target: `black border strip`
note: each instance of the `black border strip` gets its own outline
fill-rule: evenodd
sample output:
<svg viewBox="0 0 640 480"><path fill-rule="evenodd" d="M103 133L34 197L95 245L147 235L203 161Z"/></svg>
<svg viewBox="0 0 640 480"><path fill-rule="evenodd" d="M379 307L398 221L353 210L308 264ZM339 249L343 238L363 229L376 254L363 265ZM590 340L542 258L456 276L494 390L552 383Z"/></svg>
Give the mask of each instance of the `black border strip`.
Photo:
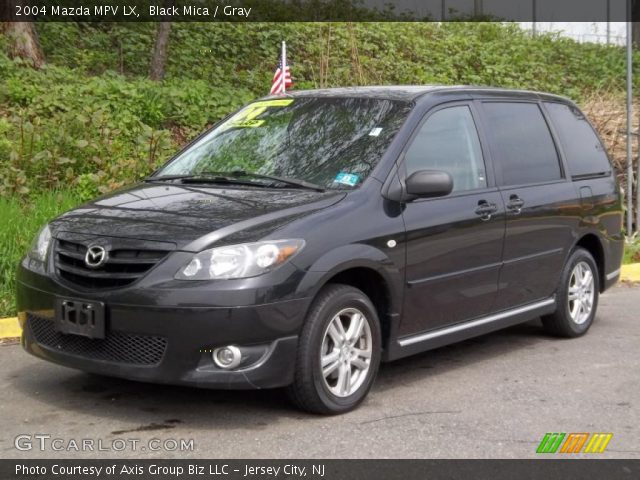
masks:
<svg viewBox="0 0 640 480"><path fill-rule="evenodd" d="M283 22L308 21L488 21L561 22L619 22L640 20L640 0L3 0L0 5L0 21L18 22L23 21L80 21L84 22L191 21L205 22L212 21L250 22L259 21Z"/></svg>
<svg viewBox="0 0 640 480"><path fill-rule="evenodd" d="M640 477L640 460L559 459L573 455L540 455L541 460L314 460L150 460L0 460L0 476L3 480L16 479L37 479L42 480L71 478L78 479L86 478L175 480L197 478L236 480L274 480L278 479L323 480L408 480L412 479L451 480L489 479L494 480L533 479L587 479L628 480ZM75 474L55 474L55 469L70 472L75 468ZM453 444L451 453L455 455L455 448ZM303 467L307 475L301 475ZM246 476L247 471L255 472ZM100 475L96 474L100 467Z"/></svg>

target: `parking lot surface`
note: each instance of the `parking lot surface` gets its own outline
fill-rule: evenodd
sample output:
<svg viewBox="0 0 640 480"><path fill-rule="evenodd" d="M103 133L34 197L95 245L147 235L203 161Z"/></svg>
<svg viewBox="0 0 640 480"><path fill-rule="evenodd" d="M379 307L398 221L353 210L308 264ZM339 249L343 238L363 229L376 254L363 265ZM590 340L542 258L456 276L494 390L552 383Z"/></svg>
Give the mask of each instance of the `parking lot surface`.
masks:
<svg viewBox="0 0 640 480"><path fill-rule="evenodd" d="M310 416L294 409L281 391L215 391L146 384L91 375L44 362L23 352L18 345L0 346L0 405L1 425L0 446L3 458L347 458L532 458L545 432L613 432L613 437L601 458L640 458L640 288L619 285L601 297L597 319L587 335L574 341L546 337L538 320L383 366L368 400L355 412L335 417ZM15 449L16 437L20 435L21 450ZM186 450L179 451L182 439Z"/></svg>

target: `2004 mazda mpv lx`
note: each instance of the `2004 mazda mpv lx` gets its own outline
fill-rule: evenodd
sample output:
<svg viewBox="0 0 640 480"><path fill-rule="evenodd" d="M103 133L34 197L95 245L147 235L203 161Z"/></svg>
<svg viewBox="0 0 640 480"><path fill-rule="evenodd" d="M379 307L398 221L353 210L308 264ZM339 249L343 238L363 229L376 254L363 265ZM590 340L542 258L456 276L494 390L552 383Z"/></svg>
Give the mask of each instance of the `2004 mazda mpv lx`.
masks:
<svg viewBox="0 0 640 480"><path fill-rule="evenodd" d="M137 380L218 388L256 388L287 387L295 403L311 412L342 413L361 403L371 387L381 360L392 360L539 317L549 332L571 338L586 333L594 319L599 295L618 279L623 248L621 199L608 157L594 130L577 107L565 98L539 93L467 87L367 87L296 92L251 103L195 140L143 183L109 194L58 217L42 230L18 271L18 307L25 349L38 357L82 370Z"/></svg>

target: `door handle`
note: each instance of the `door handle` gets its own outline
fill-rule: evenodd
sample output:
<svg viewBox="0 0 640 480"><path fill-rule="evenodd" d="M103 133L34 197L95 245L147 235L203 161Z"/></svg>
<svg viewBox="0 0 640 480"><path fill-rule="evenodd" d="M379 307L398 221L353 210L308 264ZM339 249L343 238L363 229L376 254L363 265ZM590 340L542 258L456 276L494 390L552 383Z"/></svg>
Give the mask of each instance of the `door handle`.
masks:
<svg viewBox="0 0 640 480"><path fill-rule="evenodd" d="M494 203L489 203L485 200L480 200L476 209L475 208L475 213L480 216L483 221L487 221L491 219L492 214L493 214L497 211L497 207Z"/></svg>
<svg viewBox="0 0 640 480"><path fill-rule="evenodd" d="M506 206L508 207L506 208L516 214L520 214L523 206L524 206L525 202L517 195L513 194L512 196L511 194L509 201Z"/></svg>

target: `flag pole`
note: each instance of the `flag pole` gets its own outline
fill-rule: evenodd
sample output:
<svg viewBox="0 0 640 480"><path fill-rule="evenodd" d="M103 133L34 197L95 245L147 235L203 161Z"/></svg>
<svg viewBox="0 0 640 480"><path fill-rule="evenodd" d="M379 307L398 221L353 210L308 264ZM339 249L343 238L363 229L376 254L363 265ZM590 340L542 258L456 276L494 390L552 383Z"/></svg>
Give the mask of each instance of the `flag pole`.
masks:
<svg viewBox="0 0 640 480"><path fill-rule="evenodd" d="M632 86L632 22L626 21L626 52L627 56L626 61L627 72L626 89L626 105L627 121L626 144L627 150L626 154L627 166L627 186L626 191L627 199L627 228L626 234L628 239L632 238L633 232L633 168L632 145ZM628 20L630 15L628 10L627 15ZM628 6L632 3L628 1Z"/></svg>
<svg viewBox="0 0 640 480"><path fill-rule="evenodd" d="M282 69L281 75L282 89L283 94L287 93L286 92L286 76L285 74L287 62L286 64L286 45L285 41L282 41L282 54L281 52L282 65L281 69Z"/></svg>

